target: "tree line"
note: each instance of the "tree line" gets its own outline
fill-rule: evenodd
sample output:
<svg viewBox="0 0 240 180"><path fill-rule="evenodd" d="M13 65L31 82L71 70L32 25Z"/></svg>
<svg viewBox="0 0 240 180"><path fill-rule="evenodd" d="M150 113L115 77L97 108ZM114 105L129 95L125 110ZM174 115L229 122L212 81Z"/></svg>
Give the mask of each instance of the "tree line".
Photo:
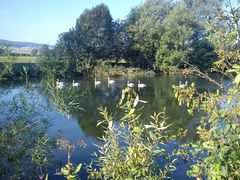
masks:
<svg viewBox="0 0 240 180"><path fill-rule="evenodd" d="M130 67L137 67L145 70L150 69L158 73L166 73L183 67L181 60L187 61L203 70L209 69L217 57L212 44L208 41L207 37L209 33L207 30L208 25L219 13L219 8L225 3L221 0L182 0L178 1L160 0L146 0L145 2L131 9L127 17L122 20L113 20L108 7L104 4L97 5L91 9L87 9L77 18L75 27L70 28L68 32L64 32L60 34L54 50L46 56L43 66L51 67L59 74L82 74L91 72L97 63L109 62L113 65L118 65L119 61L123 59Z"/></svg>

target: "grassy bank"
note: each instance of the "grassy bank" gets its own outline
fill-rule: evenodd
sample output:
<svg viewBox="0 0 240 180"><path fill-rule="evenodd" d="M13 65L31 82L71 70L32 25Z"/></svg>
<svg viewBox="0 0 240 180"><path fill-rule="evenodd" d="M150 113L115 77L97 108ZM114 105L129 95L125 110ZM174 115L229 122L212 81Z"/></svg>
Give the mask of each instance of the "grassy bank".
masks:
<svg viewBox="0 0 240 180"><path fill-rule="evenodd" d="M36 63L37 61L37 57L35 56L18 56L14 57L14 56L10 58L6 56L0 56L0 62L6 62L21 63Z"/></svg>

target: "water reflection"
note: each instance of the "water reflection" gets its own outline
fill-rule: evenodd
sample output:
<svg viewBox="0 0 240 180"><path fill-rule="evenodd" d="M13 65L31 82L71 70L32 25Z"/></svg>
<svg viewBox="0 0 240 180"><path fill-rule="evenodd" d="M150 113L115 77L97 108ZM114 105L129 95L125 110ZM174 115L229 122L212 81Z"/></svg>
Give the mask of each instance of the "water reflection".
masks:
<svg viewBox="0 0 240 180"><path fill-rule="evenodd" d="M46 133L49 126L48 121L44 115L46 110L41 104L41 99L37 93L31 87L27 86L13 87L15 86L4 86L7 84L0 86L0 130L1 134L0 155L0 179L35 179L44 173L46 173L52 159L51 158L50 154L55 147L54 144L54 138L50 138Z"/></svg>
<svg viewBox="0 0 240 180"><path fill-rule="evenodd" d="M120 98L122 89L127 86L128 79L122 78L114 79L116 83L109 84L107 78L97 79L97 80L102 82L96 85L96 79L93 78L75 80L80 83L79 87L72 87L72 79L64 80L66 86L61 90L54 87L56 81L49 82L50 85L36 81L30 82L34 88L34 92L37 96L41 96L43 100L38 102L40 107L46 107L46 111L52 111L48 114L53 126L49 130L49 135L56 135L57 131L61 129L63 138L67 139L71 142L74 142L80 139L85 141L88 145L80 154L73 154L73 162L77 163L82 162L89 163L91 159L91 153L97 149L91 144L93 143L98 144L102 142L97 139L104 134L104 129L101 127L96 127L98 120L102 119L97 108L101 106L107 106L110 112L114 113L117 112L116 105ZM155 112L162 111L162 108L166 107L166 113L169 118L167 124L174 123L169 129L171 129L173 133L178 131L181 128L190 130L186 140L192 140L196 139L195 128L198 123L198 117L201 113L197 113L194 117L190 117L187 113L186 107L183 105L179 107L178 103L174 96L172 85L178 85L180 80L182 82L188 81L188 84L195 82L199 87L199 91L207 90L208 89L212 91L216 89L216 87L204 80L196 77L189 77L186 79L180 76L170 75L171 76L157 77L148 77L144 76L132 78L130 82L135 84L134 89L139 93L140 99L144 100L148 102L141 111L143 119L149 120L149 116ZM16 94L20 89L24 87L24 83L18 82L5 82L0 84L0 92L5 95L1 98L9 98ZM64 161L65 158L58 151L54 155L59 159ZM138 80L147 85L146 87L138 89ZM115 121L117 121L118 117L117 115Z"/></svg>
<svg viewBox="0 0 240 180"><path fill-rule="evenodd" d="M117 111L115 107L120 98L121 92L122 89L127 86L127 79L121 78L115 79L115 83L109 84L106 78L98 79L101 83L96 86L94 78L89 78L78 80L80 84L79 87L72 87L72 79L65 80L66 86L63 90L56 90L54 85L55 81L46 83L32 82L35 88L36 93L42 96L46 104L42 104L43 106L47 106L49 110L59 112L69 118L70 116L77 120L79 126L85 135L94 137L95 138L103 136L103 129L96 127L97 121L101 119L97 108L101 106L108 106L109 111L113 112ZM197 122L194 122L195 117L189 117L186 110L186 108L183 104L180 108L174 96L172 89L173 84L177 85L181 81L183 82L187 80L189 84L192 82L199 84L199 90L210 89L215 88L206 81L196 77L190 77L187 79L172 75L171 76L159 77L136 77L130 80L135 84L134 88L139 94L141 99L148 101L143 110L142 111L142 119L148 119L150 114L161 111L165 106L167 115L169 118L168 123L173 123L172 129L175 131L180 128L189 129L193 129ZM23 84L14 82L15 83L6 82L1 85L0 90L6 92L10 89L13 90L12 93L18 89L23 87ZM146 84L146 87L138 89L137 85L140 79L142 84ZM11 93L4 95L7 96L11 96ZM190 135L194 138L194 132Z"/></svg>

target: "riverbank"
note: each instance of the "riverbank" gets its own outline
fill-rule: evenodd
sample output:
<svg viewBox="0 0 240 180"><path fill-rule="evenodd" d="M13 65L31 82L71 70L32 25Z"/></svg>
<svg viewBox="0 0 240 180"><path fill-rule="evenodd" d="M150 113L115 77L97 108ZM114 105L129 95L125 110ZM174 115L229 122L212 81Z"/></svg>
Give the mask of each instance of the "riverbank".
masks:
<svg viewBox="0 0 240 180"><path fill-rule="evenodd" d="M72 67L65 66L61 63L57 62L54 57L50 58L42 56L0 56L0 68L1 72L0 75L0 79L16 79L21 78L23 71L24 67L27 67L28 72L26 73L30 77L41 77L50 74L60 78L73 78L93 76L99 77L103 76L104 77L131 77L140 75L145 75L153 77L153 76L170 75L176 75L181 73L181 69L176 66L166 69L166 71L158 71L150 68L146 69L142 69L138 67L135 67L126 61L122 61L117 63L116 65L114 61L109 61L105 60L99 61L97 63L90 65L84 69L76 70Z"/></svg>

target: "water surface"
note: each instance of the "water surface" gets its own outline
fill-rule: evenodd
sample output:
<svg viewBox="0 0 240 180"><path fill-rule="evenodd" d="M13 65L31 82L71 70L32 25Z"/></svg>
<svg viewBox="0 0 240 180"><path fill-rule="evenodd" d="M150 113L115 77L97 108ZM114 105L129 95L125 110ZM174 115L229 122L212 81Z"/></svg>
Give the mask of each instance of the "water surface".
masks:
<svg viewBox="0 0 240 180"><path fill-rule="evenodd" d="M81 163L90 164L92 157L92 153L97 151L96 145L101 144L100 138L104 133L104 128L95 126L99 120L103 119L99 113L98 107L105 106L113 113L116 111L116 105L120 98L122 89L126 87L127 79L125 78L115 78L115 83L111 85L108 85L107 78L98 78L101 82L100 86L95 87L94 82L94 78L87 78L85 79L75 79L75 82L79 82L80 86L73 91L76 93L83 93L83 95L76 100L84 110L70 111L72 112L69 117L65 115L59 110L57 105L52 102L46 92L44 94L44 87L40 82L36 81L31 82L34 88L34 92L39 99L37 102L39 106L44 112L52 126L48 130L48 134L51 136L55 136L60 130L62 138L67 139L72 143L76 142L78 140L84 140L87 144L87 148L79 148L73 153L72 162L76 164ZM130 78L129 81L135 83L136 86L138 80L147 85L146 87L142 89L134 88L142 100L148 101L142 110L142 119L147 120L155 112L161 111L166 107L166 113L168 117L167 124L173 124L169 129L174 132L181 128L189 130L188 135L184 141L195 140L197 137L195 133L195 129L198 123L198 112L195 117L191 117L187 114L186 105L179 106L174 96L173 92L172 85L177 85L179 81L183 82L188 81L188 83L195 82L198 86L200 91L205 90L214 90L216 87L204 80L196 77L188 77L187 79L181 76L169 75L170 76L154 77L143 76ZM5 94L1 96L1 100L5 100L10 99L25 89L25 82L5 82L0 84L0 92L5 93ZM57 167L63 166L66 162L66 153L56 150L54 154L56 160L56 164L49 174L51 179L61 179L61 177L52 175ZM187 179L186 172L189 165L184 163L180 160L178 164L178 170L174 172L172 177L175 179ZM65 82L65 89L59 91L67 92L72 85L72 79L61 80ZM81 175L83 179L88 175L83 171ZM117 122L117 117L115 121Z"/></svg>

